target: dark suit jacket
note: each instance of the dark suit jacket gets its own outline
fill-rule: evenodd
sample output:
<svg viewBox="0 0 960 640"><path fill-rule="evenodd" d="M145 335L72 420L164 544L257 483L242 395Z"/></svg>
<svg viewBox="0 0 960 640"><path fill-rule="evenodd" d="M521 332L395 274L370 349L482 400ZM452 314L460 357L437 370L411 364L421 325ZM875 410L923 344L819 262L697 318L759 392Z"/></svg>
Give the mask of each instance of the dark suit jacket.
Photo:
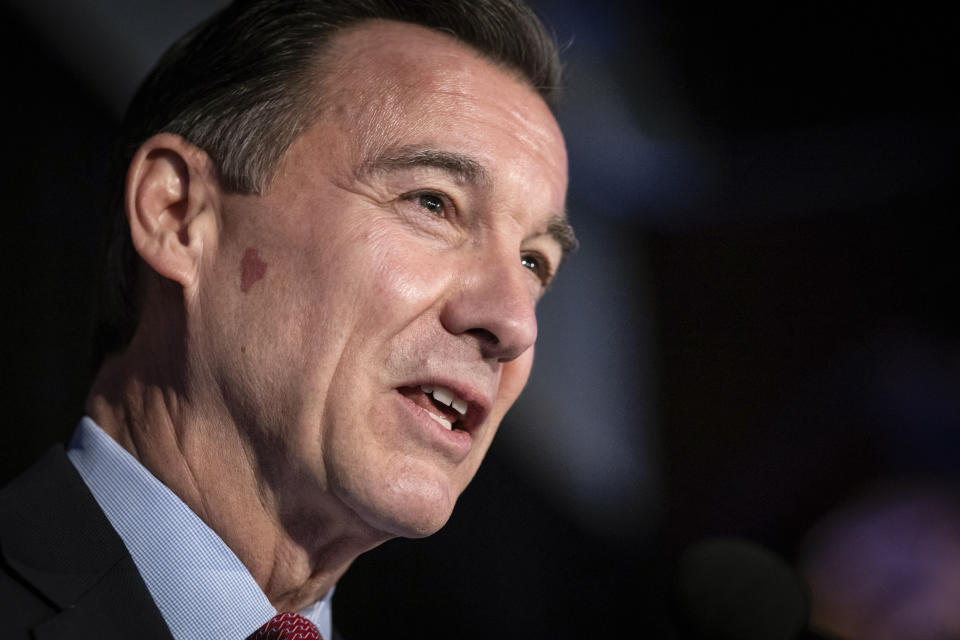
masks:
<svg viewBox="0 0 960 640"><path fill-rule="evenodd" d="M173 640L127 550L60 446L56 447L0 492L0 623L3 637L15 640L30 638L57 640L110 639Z"/></svg>
<svg viewBox="0 0 960 640"><path fill-rule="evenodd" d="M61 447L55 447L24 473L0 491L0 636L5 640L35 639L40 640L172 640L170 633L123 543L112 527ZM333 640L341 640L335 630Z"/></svg>

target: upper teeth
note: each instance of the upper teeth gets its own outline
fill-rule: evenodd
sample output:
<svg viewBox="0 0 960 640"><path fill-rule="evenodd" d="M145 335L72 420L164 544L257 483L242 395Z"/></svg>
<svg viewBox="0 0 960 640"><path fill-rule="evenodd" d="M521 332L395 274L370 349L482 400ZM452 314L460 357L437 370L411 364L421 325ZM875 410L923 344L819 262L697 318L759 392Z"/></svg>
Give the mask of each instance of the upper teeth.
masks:
<svg viewBox="0 0 960 640"><path fill-rule="evenodd" d="M468 407L468 403L464 400L460 398L451 390L447 388L439 386L435 387L421 386L422 391L428 395L432 395L434 400L452 408L462 415L466 414Z"/></svg>

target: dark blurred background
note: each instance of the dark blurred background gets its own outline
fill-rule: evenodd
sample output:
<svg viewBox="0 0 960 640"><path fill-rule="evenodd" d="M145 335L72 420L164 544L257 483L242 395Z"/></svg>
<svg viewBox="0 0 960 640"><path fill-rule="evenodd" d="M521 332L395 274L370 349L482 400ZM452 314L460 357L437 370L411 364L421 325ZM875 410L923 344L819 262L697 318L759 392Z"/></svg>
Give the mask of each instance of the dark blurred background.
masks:
<svg viewBox="0 0 960 640"><path fill-rule="evenodd" d="M739 535L768 547L796 566L812 584L817 624L852 636L908 638L920 618L945 638L960 637L955 608L960 567L960 544L955 487L960 463L960 324L955 305L960 267L957 255L958 24L931 3L808 3L581 2L535 3L565 48L568 85L559 115L571 154L570 214L583 243L540 308L541 340L533 379L445 530L423 541L393 541L359 559L337 589L334 620L348 637L571 638L633 628L639 637L672 637L667 597L678 552L706 536ZM2 0L0 18L4 65L2 376L6 445L0 449L0 482L8 479L55 440L68 437L82 410L101 217L111 195L109 155L119 115L138 81L168 44L222 1Z"/></svg>

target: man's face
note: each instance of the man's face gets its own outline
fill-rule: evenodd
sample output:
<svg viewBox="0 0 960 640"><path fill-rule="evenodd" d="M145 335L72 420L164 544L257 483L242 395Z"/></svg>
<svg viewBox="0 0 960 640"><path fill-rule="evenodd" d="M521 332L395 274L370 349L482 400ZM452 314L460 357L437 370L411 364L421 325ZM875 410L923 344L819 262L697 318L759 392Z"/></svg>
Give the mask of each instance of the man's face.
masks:
<svg viewBox="0 0 960 640"><path fill-rule="evenodd" d="M357 25L337 35L325 65L322 116L292 146L263 196L224 195L222 225L215 256L206 263L195 315L200 317L198 366L209 371L243 437L261 483L261 498L289 528L316 526L302 521L338 510L360 525L388 535L425 536L441 527L481 461L504 414L518 396L529 375L537 329L534 308L563 253L556 229L562 226L567 175L564 142L554 119L536 92L443 34L402 23L379 21Z"/></svg>

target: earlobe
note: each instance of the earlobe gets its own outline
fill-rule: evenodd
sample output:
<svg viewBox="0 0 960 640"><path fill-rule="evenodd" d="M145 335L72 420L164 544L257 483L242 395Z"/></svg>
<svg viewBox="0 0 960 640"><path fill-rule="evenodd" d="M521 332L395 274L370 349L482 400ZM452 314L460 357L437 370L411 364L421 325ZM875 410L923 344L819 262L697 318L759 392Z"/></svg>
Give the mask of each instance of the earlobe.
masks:
<svg viewBox="0 0 960 640"><path fill-rule="evenodd" d="M205 152L176 134L163 133L151 137L138 150L128 168L125 203L133 246L144 261L158 274L189 289L196 284L203 251L215 246L218 218L219 188L211 160Z"/></svg>

